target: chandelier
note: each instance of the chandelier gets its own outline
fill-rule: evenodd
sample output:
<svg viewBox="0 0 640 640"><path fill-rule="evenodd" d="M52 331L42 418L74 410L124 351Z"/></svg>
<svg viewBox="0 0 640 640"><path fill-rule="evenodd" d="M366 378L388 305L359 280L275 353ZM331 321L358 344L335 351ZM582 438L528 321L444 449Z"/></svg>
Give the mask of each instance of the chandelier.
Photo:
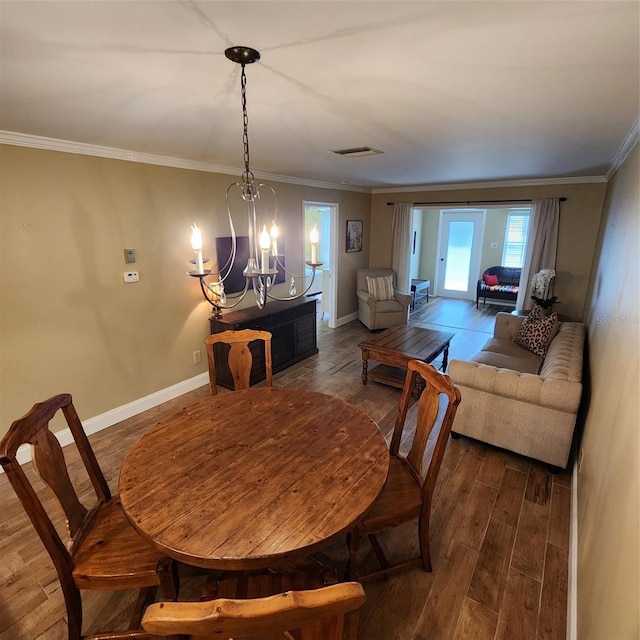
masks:
<svg viewBox="0 0 640 640"><path fill-rule="evenodd" d="M303 297L313 285L317 269L324 263L318 262L319 235L315 225L310 233L311 251L311 260L304 262L311 270L311 274L296 275L286 269L284 255L278 253L277 198L274 188L261 183L257 184L250 168L245 66L260 60L260 53L254 49L242 46L225 49L225 57L241 66L241 97L243 122L244 171L239 182L235 182L228 187L226 194L226 206L231 238L231 252L225 265L218 265L218 271L204 269L204 264L209 260L203 257L203 244L202 235L196 224L192 225L191 245L196 257L189 261L195 265L195 270L189 271L188 275L198 278L204 298L212 306L215 317L220 317L220 310L235 308L252 290L257 307L263 308L269 298L275 300L292 300ZM226 294L225 282L231 273L237 259L238 244L229 200L230 192L240 189L240 195L246 206L249 246L249 256L242 273L245 279L243 291ZM278 297L271 291L280 269L289 279L289 296ZM265 200L261 196L266 190L276 203L270 215L259 214L257 205ZM296 280L304 281L311 280L300 294L297 290ZM269 232L266 226L270 223Z"/></svg>

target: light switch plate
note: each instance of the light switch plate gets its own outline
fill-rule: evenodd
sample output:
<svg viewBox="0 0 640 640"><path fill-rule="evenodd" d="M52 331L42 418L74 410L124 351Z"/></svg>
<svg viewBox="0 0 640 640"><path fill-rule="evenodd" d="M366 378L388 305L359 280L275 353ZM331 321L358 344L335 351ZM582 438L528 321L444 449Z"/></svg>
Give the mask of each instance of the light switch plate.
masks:
<svg viewBox="0 0 640 640"><path fill-rule="evenodd" d="M135 261L135 250L133 249L124 249L124 254L125 262L128 263L134 263Z"/></svg>

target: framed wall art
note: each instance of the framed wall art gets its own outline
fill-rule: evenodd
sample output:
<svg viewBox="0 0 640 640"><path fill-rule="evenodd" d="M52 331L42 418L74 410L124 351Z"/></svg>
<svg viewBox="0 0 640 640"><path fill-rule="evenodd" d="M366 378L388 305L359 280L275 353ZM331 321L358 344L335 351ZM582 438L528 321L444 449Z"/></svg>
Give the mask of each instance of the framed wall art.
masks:
<svg viewBox="0 0 640 640"><path fill-rule="evenodd" d="M361 220L347 220L346 235L346 252L357 252L362 251L363 221Z"/></svg>

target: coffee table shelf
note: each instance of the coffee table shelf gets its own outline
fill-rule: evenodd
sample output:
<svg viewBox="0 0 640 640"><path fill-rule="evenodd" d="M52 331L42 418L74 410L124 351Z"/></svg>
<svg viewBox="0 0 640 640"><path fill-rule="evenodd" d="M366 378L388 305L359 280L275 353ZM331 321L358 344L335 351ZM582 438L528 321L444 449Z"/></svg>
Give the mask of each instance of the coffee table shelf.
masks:
<svg viewBox="0 0 640 640"><path fill-rule="evenodd" d="M449 345L455 334L418 327L403 325L398 325L373 335L358 345L362 352L362 381L365 386L369 380L399 388L403 387L406 374L406 368L409 360L416 359L429 363L433 362L439 355L443 354L442 372L447 370ZM369 369L369 360L380 363Z"/></svg>

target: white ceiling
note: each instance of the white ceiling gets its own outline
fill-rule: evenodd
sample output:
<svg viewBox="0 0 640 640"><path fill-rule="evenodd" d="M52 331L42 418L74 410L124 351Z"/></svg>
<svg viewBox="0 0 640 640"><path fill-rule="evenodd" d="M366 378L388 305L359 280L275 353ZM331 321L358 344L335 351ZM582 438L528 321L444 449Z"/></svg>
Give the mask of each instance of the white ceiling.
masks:
<svg viewBox="0 0 640 640"><path fill-rule="evenodd" d="M414 1L262 2L128 1L0 1L0 130L176 158L239 170L243 162L239 67L225 58L224 50L231 45L248 45L261 51L261 61L246 68L251 166L255 173L369 187L594 176L605 176L629 133L637 129L640 89L639 50L640 1ZM385 154L351 159L332 154L329 150L369 145Z"/></svg>

